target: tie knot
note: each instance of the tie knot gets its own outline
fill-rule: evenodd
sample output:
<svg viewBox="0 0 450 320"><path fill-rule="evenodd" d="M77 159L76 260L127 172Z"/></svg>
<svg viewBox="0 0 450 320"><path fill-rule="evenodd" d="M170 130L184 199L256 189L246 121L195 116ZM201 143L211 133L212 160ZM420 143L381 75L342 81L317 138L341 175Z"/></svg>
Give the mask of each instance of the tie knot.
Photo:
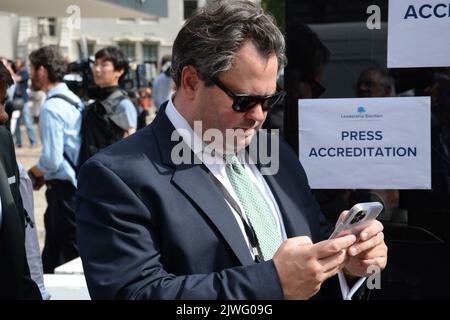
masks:
<svg viewBox="0 0 450 320"><path fill-rule="evenodd" d="M226 157L226 167L234 171L235 173L242 174L244 168L235 155L231 155Z"/></svg>

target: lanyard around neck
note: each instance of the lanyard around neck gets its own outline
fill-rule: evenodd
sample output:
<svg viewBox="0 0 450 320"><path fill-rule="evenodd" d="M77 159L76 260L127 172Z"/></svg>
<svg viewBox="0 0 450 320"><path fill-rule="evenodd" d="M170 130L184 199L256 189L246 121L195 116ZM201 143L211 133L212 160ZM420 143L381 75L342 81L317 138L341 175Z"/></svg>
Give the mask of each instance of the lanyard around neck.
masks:
<svg viewBox="0 0 450 320"><path fill-rule="evenodd" d="M259 263L264 261L263 257L257 237L253 227L251 225L244 217L243 213L239 205L224 186L204 164L202 164L202 168L208 173L214 183L219 189L223 195L226 200L230 205L238 214L243 224L246 235L249 240L252 250L252 252L255 258L255 262Z"/></svg>

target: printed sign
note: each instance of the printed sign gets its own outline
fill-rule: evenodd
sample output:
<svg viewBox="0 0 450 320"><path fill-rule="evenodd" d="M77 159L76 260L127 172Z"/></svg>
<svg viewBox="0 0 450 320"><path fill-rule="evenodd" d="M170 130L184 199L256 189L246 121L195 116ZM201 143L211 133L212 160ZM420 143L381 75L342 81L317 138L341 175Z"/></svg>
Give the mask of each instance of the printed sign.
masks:
<svg viewBox="0 0 450 320"><path fill-rule="evenodd" d="M388 25L388 60L387 64L388 68L429 67L437 67L450 66L450 23L450 1L434 0L389 0Z"/></svg>
<svg viewBox="0 0 450 320"><path fill-rule="evenodd" d="M318 189L431 189L430 138L430 97L396 97L390 98L315 99L299 100L299 157L308 177L311 188Z"/></svg>

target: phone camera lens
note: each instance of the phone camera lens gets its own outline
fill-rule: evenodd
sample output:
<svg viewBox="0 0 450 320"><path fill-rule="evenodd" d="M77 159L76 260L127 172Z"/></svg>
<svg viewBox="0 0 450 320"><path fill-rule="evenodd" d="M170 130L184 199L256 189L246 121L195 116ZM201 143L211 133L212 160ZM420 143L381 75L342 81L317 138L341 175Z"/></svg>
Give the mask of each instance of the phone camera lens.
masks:
<svg viewBox="0 0 450 320"><path fill-rule="evenodd" d="M361 210L359 211L358 211L351 221L350 224L354 224L362 220L366 215L366 211L362 210Z"/></svg>

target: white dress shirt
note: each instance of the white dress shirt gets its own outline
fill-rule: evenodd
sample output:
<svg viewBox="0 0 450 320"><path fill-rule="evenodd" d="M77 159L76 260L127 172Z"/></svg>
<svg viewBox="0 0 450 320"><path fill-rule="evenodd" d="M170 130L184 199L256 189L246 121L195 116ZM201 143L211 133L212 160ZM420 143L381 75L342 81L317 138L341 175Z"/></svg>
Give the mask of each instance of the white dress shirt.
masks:
<svg viewBox="0 0 450 320"><path fill-rule="evenodd" d="M43 299L46 300L50 299L50 294L48 293L44 284L43 273L43 268L37 232L36 223L34 227L27 225L25 229L25 243L26 255L32 280L37 284L41 293ZM25 168L19 163L17 163L19 171L20 182L19 183L19 188L23 203L24 208L27 212L33 224L36 221L34 215L34 201L32 183Z"/></svg>
<svg viewBox="0 0 450 320"><path fill-rule="evenodd" d="M219 181L225 188L239 206L242 212L245 212L238 198L226 173L226 166L222 158L218 156L213 157L210 152L204 152L203 141L194 131L184 117L178 112L173 103L172 99L169 99L165 112L168 118L184 141L193 151L196 156L203 162L208 169ZM244 164L244 168L254 184L265 199L269 207L283 240L287 239L286 232L280 210L274 196L262 175L255 165L244 162L243 153L238 153L238 158L240 162ZM350 291L343 274L339 271L339 279L342 295L345 300L351 300L351 297L365 280L365 278L360 279L354 287ZM235 218L240 228L242 234L248 246L250 254L254 257L251 244L248 238L242 221L239 214L227 201L227 203ZM248 222L245 213L242 217Z"/></svg>

